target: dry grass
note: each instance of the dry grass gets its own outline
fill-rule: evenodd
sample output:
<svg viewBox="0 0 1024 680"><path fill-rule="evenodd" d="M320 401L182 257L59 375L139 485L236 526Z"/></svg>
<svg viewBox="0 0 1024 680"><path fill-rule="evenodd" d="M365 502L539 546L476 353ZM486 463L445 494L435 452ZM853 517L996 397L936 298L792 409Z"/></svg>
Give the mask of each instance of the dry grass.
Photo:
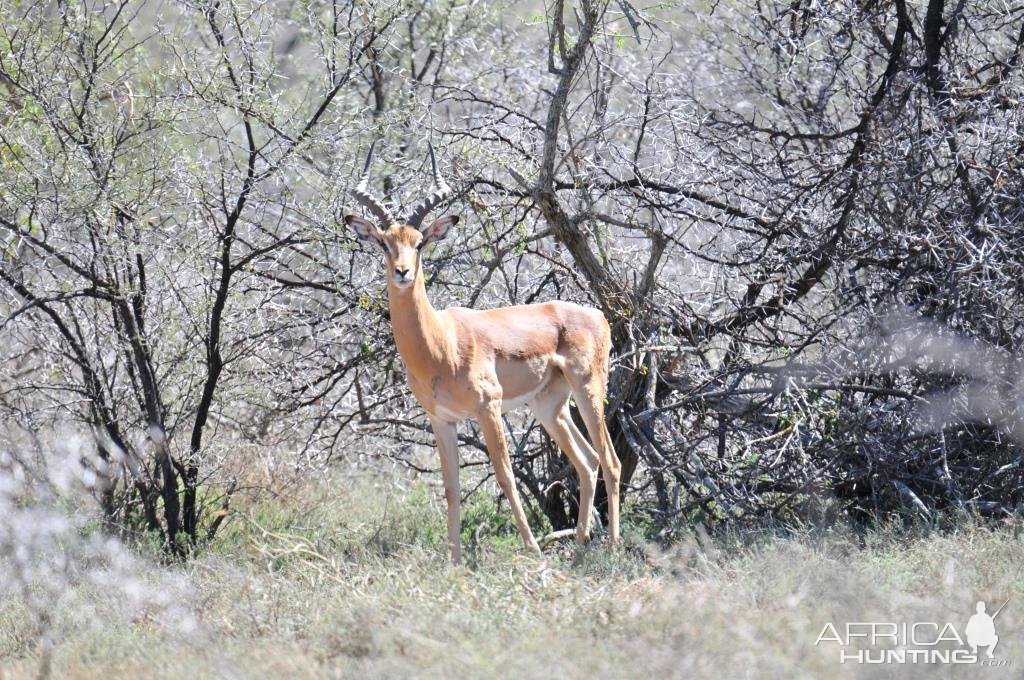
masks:
<svg viewBox="0 0 1024 680"><path fill-rule="evenodd" d="M470 548L471 568L449 568L442 543L443 517L435 491L422 484L402 485L379 476L357 484L325 481L288 498L244 507L217 544L185 566L160 566L154 558L141 561L147 598L140 606L124 607L122 590L82 581L68 591L51 613L53 677L368 677L415 676L528 677L973 677L978 668L839 666L837 649L813 646L824 622L911 620L953 621L961 631L976 600L1011 601L999 618L1000 657L1012 660L1010 669L985 669L994 677L1017 677L1024 660L1024 578L1021 565L1022 542L1016 527L899 538L894 531L863 537L838 531L813 532L803 537L694 538L662 551L633 538L625 548L563 546L539 560L519 554L517 538L494 531ZM40 624L16 599L0 603L0 665L6 678L38 674ZM484 500L469 511L477 519L492 510Z"/></svg>

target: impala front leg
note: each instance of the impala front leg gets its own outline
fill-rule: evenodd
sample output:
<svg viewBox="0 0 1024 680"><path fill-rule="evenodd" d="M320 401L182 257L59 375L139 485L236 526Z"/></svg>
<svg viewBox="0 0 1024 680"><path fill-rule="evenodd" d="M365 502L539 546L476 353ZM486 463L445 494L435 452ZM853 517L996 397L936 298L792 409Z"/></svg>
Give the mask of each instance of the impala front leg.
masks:
<svg viewBox="0 0 1024 680"><path fill-rule="evenodd" d="M431 417L432 428L434 433L440 459L447 506L448 539L452 563L458 565L461 561L460 528L460 501L459 460L456 428L455 424Z"/></svg>
<svg viewBox="0 0 1024 680"><path fill-rule="evenodd" d="M489 455L499 485L507 499L527 551L539 554L540 548L528 524L526 516L519 498L513 474L501 417L501 400L495 400L483 408L477 418L483 432Z"/></svg>

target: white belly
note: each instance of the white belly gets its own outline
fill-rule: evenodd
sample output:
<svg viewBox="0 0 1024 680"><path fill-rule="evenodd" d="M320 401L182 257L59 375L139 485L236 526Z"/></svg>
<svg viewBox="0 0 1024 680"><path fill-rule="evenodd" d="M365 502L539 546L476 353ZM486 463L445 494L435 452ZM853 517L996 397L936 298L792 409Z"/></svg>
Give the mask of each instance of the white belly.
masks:
<svg viewBox="0 0 1024 680"><path fill-rule="evenodd" d="M502 413L506 413L524 406L546 387L548 381L545 380L532 390L517 396L502 399L501 408ZM432 413L436 416L448 422L457 422L471 417L475 417L473 413L462 410L458 410L451 408L440 402L435 402Z"/></svg>
<svg viewBox="0 0 1024 680"><path fill-rule="evenodd" d="M448 422L457 422L471 417L472 414L467 413L450 409L440 404L435 404L433 411L436 416ZM527 404L540 389L540 388L531 392L514 398L502 400L501 409L502 413L506 413L510 411L518 409Z"/></svg>
<svg viewBox="0 0 1024 680"><path fill-rule="evenodd" d="M468 414L450 409L439 403L434 406L434 414L438 417L448 422L458 422L468 417Z"/></svg>
<svg viewBox="0 0 1024 680"><path fill-rule="evenodd" d="M502 400L502 414L519 408L531 401L547 384L542 382L538 387L531 391L513 398L506 398Z"/></svg>

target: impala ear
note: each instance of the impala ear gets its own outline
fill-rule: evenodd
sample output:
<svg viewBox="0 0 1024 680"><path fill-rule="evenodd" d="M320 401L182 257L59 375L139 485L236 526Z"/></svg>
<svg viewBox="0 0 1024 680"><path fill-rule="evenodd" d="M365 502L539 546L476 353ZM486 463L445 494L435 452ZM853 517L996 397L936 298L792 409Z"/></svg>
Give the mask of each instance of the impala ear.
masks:
<svg viewBox="0 0 1024 680"><path fill-rule="evenodd" d="M360 240L381 244L383 240L381 231L375 224L365 219L354 214L349 214L344 217L345 222L353 229Z"/></svg>
<svg viewBox="0 0 1024 680"><path fill-rule="evenodd" d="M438 219L433 222L426 228L422 230L423 240L421 245L425 245L433 241L442 240L446 237L450 228L459 222L459 217L454 215L449 215Z"/></svg>

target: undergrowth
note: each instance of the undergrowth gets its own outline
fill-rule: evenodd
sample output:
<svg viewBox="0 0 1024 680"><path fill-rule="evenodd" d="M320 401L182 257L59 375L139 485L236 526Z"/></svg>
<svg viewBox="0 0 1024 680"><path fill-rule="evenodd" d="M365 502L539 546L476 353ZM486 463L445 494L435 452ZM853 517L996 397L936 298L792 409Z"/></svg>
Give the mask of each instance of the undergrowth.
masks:
<svg viewBox="0 0 1024 680"><path fill-rule="evenodd" d="M476 494L466 505L463 536L468 565L454 568L448 564L442 493L432 482L366 475L312 482L287 494L239 505L217 540L184 564L163 565L141 545L133 548L145 570L138 575L152 600L127 612L103 583L82 582L70 589L48 616L53 645L49 660L53 677L315 677L468 676L665 677L846 677L954 677L963 671L950 667L863 667L853 670L838 663L838 648L814 644L825 622L926 620L955 622L962 629L977 600L1011 602L999 616L1000 657L1024 664L1020 635L1024 622L1024 582L1019 525L912 533L889 527L866 532L820 527L783 536L770 530L709 536L696 527L678 531L670 544L647 541L640 525L627 523L623 545L611 546L600 536L587 547L562 542L538 558L523 554L505 505L486 494ZM40 665L40 624L16 598L0 603L0 668L13 677L37 675Z"/></svg>

